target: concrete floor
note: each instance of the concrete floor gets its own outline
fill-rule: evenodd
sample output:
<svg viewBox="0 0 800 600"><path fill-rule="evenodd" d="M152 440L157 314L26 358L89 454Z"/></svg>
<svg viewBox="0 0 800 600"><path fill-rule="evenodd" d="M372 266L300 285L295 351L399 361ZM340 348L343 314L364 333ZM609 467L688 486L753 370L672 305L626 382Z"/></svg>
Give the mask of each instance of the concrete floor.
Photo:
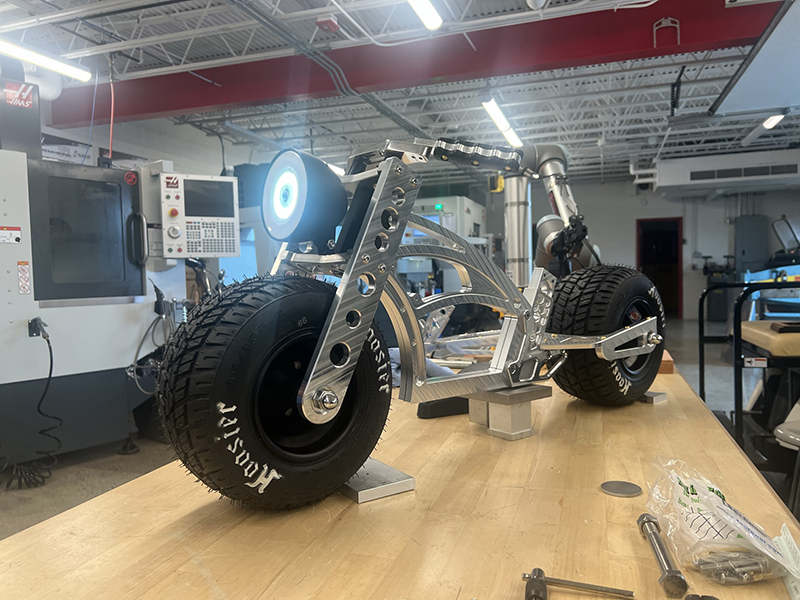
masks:
<svg viewBox="0 0 800 600"><path fill-rule="evenodd" d="M140 452L133 455L118 455L117 451L122 442L69 453L59 456L59 461L51 477L43 487L30 489L18 489L16 483L6 489L10 468L0 475L0 540L38 523L158 468L173 460L174 452L170 446L146 439L136 439Z"/></svg>
<svg viewBox="0 0 800 600"><path fill-rule="evenodd" d="M732 349L730 345L706 345L705 353L706 359L706 402L711 409L730 413L734 407L734 386L732 356ZM697 320L674 320L667 323L666 336L666 347L672 356L676 367L697 394L699 390L698 341ZM749 369L744 372L744 399L745 405L761 375L761 369ZM726 323L706 323L706 335L725 335Z"/></svg>
<svg viewBox="0 0 800 600"><path fill-rule="evenodd" d="M120 443L71 453L60 456L58 465L44 487L32 489L5 488L8 471L0 475L0 539L4 538L62 512L166 464L174 458L170 446L145 439L138 439L139 453L127 456L117 454ZM676 321L668 322L666 347L672 355L679 371L696 391L698 385L697 348L697 321ZM706 353L708 362L707 375L708 404L712 409L730 411L733 407L733 389L732 366L721 358L723 346L708 346ZM748 395L757 380L758 373L748 373L745 390ZM724 332L724 324L712 324L709 335Z"/></svg>

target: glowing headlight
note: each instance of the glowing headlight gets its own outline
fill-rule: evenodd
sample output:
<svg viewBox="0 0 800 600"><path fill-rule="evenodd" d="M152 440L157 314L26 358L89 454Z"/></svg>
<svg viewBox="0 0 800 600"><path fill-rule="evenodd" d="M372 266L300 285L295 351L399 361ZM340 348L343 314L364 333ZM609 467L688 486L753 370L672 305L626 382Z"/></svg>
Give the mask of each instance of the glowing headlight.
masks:
<svg viewBox="0 0 800 600"><path fill-rule="evenodd" d="M289 218L297 207L298 199L298 180L296 172L290 168L286 168L277 178L272 194L272 209L279 221L284 222Z"/></svg>
<svg viewBox="0 0 800 600"><path fill-rule="evenodd" d="M262 199L262 218L269 235L276 240L296 243L310 241L316 242L318 248L326 248L328 240L335 238L335 228L341 221L347 209L347 194L341 182L325 162L315 157L292 150L285 150L277 155L270 166L265 182Z"/></svg>

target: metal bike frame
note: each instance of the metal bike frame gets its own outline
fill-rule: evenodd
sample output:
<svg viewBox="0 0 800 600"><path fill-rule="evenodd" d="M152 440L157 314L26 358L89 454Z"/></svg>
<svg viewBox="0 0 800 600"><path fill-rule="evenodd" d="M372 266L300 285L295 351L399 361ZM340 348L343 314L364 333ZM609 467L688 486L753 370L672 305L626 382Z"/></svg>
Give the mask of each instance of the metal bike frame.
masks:
<svg viewBox="0 0 800 600"><path fill-rule="evenodd" d="M322 255L290 252L284 243L275 263L273 274L288 271L338 276L341 280L300 392L299 404L307 420L318 425L329 421L339 412L364 343L370 341L369 329L380 301L387 311L398 339L402 370L399 398L413 403L522 385L548 379L565 363L568 349L594 349L607 361L652 352L658 342L656 318L651 318L612 335L594 338L549 334L545 332L552 306L556 278L542 268L534 268L529 284L521 290L485 255L456 234L412 212L421 180L414 170L397 157L389 157L368 171L340 178L352 198L360 186L375 186L353 249L345 254ZM433 311L462 304L481 304L503 312L502 330L486 333L497 337L496 351L485 369L444 377L427 378L423 327L427 316ZM419 256L446 262L455 268L461 281L461 290L424 297L408 292L395 273L398 259ZM400 245L407 226L430 237L430 244Z"/></svg>

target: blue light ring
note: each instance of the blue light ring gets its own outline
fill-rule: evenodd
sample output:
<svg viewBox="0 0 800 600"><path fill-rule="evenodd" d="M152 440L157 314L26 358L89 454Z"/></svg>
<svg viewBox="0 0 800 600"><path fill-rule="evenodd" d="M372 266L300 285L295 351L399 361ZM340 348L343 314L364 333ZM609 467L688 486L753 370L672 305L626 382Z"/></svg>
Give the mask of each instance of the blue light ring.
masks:
<svg viewBox="0 0 800 600"><path fill-rule="evenodd" d="M293 151L284 151L275 158L269 170L265 184L262 199L262 218L270 236L278 240L287 240L295 230L299 227L306 209L308 176L304 163L300 155ZM296 176L296 197L295 202L281 203L279 198L280 190L278 186L282 179L281 187L285 187L287 174L292 173ZM280 210L282 205L287 209L284 215ZM295 205L289 210L291 204Z"/></svg>

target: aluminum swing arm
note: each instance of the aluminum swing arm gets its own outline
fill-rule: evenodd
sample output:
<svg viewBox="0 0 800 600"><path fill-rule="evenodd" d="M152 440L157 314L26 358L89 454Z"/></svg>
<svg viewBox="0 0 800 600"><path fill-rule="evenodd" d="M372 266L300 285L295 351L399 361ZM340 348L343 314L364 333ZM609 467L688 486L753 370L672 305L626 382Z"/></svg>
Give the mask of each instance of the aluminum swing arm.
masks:
<svg viewBox="0 0 800 600"><path fill-rule="evenodd" d="M322 424L332 420L340 409L361 351L367 341L379 301L386 308L398 340L402 372L399 398L412 403L503 388L549 379L567 358L566 349L595 348L601 357L611 360L651 352L655 348L656 320L652 318L609 336L593 338L547 334L545 330L551 310L555 278L542 268L534 269L529 286L520 290L489 258L456 234L411 212L419 190L419 176L397 157L390 157L369 171L341 178L348 190L373 183L374 189L353 249L345 254L318 255L290 252L284 243L272 273L290 271L340 276L341 280L297 400L304 415L311 423ZM505 314L498 336L495 354L484 370L435 378L426 377L424 337L421 324L432 311L461 304L482 304ZM423 256L448 263L456 269L461 282L461 291L435 294L424 298L407 292L395 273L398 258ZM400 245L406 226L429 235L431 244ZM391 373L379 373L381 384L391 387Z"/></svg>

